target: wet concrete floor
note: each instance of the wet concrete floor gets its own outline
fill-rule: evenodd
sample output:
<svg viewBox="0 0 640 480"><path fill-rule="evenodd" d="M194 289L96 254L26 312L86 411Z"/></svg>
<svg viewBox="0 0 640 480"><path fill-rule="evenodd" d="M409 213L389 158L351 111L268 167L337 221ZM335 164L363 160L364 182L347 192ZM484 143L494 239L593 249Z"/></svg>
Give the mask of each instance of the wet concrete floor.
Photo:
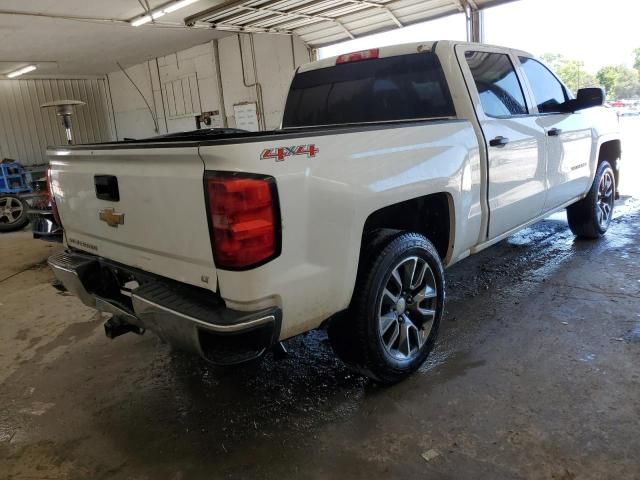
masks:
<svg viewBox="0 0 640 480"><path fill-rule="evenodd" d="M194 358L174 352L150 334L140 337L131 334L111 341L104 337L101 316L48 285L52 277L42 261L59 247L29 239L28 231L1 236L0 248L0 479L220 479L333 479L416 478L473 479L639 479L640 470L640 201L626 198L606 238L593 242L575 241L562 215L557 215L451 268L448 272L448 304L440 340L429 362L411 379L391 388L382 388L348 371L333 355L323 332L313 332L288 342L291 357L277 362L269 355L261 365L225 370L211 368Z"/></svg>

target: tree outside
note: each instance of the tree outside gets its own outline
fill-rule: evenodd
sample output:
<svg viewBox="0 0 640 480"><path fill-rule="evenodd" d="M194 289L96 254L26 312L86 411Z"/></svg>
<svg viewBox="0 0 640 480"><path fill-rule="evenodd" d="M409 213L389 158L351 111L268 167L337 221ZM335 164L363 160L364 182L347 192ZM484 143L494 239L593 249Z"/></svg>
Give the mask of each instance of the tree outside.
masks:
<svg viewBox="0 0 640 480"><path fill-rule="evenodd" d="M639 70L627 68L622 66L618 70L618 74L614 88L614 97L618 99L629 99L640 98L640 75Z"/></svg>
<svg viewBox="0 0 640 480"><path fill-rule="evenodd" d="M601 86L606 90L607 98L611 99L614 95L614 90L618 79L619 73L618 69L614 66L604 66L597 72L596 76Z"/></svg>
<svg viewBox="0 0 640 480"><path fill-rule="evenodd" d="M624 65L608 65L601 68L595 75L585 70L583 61L567 58L559 54L549 53L542 55L542 59L551 67L571 91L575 93L578 89L587 87L600 86L604 88L608 99L640 99L640 48L633 49L634 68L629 68Z"/></svg>
<svg viewBox="0 0 640 480"><path fill-rule="evenodd" d="M568 59L560 54L551 54L547 53L541 57L556 73L570 90L575 93L578 89L587 87L598 86L599 83L595 76L585 70L583 62L576 60Z"/></svg>

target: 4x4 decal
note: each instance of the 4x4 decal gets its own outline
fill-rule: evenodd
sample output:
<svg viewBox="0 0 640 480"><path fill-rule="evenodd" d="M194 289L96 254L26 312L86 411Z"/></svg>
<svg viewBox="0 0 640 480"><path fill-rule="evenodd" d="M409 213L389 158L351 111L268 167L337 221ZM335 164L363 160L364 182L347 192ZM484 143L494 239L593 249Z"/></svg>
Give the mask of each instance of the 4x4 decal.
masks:
<svg viewBox="0 0 640 480"><path fill-rule="evenodd" d="M314 158L319 152L319 148L314 144L308 144L310 145L305 145L286 147L277 147L263 150L260 157L261 160L266 160L273 159L277 162L284 161L288 157L292 156L305 155L309 158Z"/></svg>

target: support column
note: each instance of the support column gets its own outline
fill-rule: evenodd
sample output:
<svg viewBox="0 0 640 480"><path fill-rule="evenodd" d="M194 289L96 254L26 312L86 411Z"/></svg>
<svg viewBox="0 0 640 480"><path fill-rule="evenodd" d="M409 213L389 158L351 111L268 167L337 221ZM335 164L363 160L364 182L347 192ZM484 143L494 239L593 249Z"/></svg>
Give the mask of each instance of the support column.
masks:
<svg viewBox="0 0 640 480"><path fill-rule="evenodd" d="M474 8L468 5L465 10L467 33L467 41L471 42L484 43L484 25L483 10Z"/></svg>
<svg viewBox="0 0 640 480"><path fill-rule="evenodd" d="M479 9L472 9L471 12L471 41L473 42L484 43L484 19L483 10Z"/></svg>

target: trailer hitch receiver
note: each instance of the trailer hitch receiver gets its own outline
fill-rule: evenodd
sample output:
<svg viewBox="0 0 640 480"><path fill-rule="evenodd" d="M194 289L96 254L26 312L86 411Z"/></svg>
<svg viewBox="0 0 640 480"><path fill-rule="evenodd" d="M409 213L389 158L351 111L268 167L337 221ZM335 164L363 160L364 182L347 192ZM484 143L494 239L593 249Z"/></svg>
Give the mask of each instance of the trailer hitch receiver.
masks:
<svg viewBox="0 0 640 480"><path fill-rule="evenodd" d="M117 318L118 317L113 317L104 323L105 334L108 338L113 339L130 332L135 333L141 335L145 333L145 329L122 321Z"/></svg>

